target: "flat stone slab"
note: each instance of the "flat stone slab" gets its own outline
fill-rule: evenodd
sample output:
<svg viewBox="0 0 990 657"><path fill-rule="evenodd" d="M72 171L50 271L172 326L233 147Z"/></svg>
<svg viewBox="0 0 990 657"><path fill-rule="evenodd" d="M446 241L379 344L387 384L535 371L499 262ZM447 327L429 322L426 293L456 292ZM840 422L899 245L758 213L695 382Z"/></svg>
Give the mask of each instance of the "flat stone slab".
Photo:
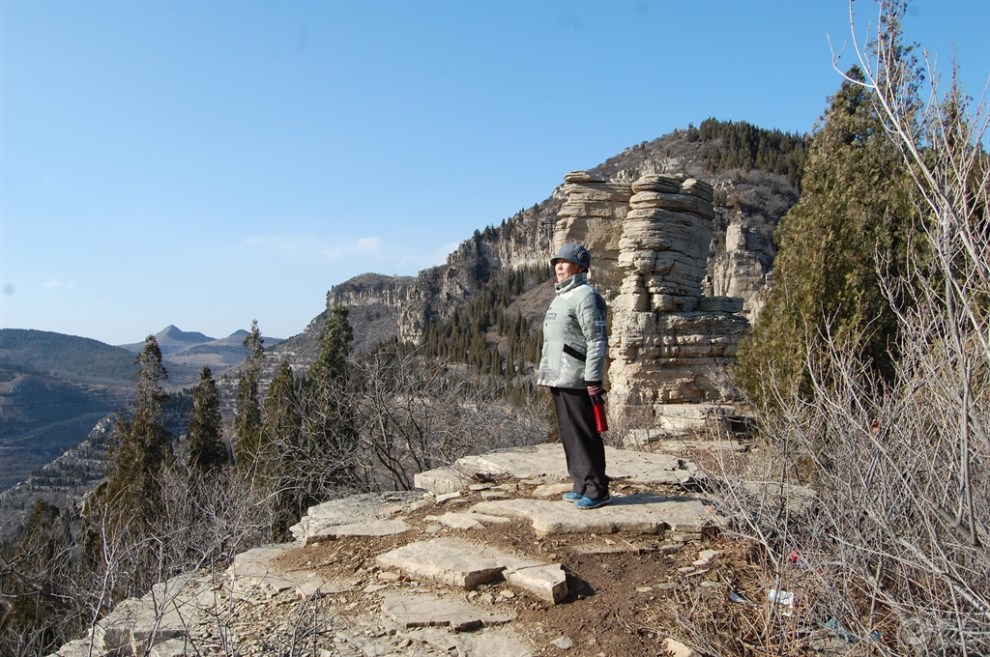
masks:
<svg viewBox="0 0 990 657"><path fill-rule="evenodd" d="M439 626L449 627L455 631L467 631L507 623L515 619L515 615L496 614L480 609L465 600L445 597L429 592L385 591L382 597L382 612L403 628Z"/></svg>
<svg viewBox="0 0 990 657"><path fill-rule="evenodd" d="M556 500L560 500L563 494L569 491L573 490L573 485L570 481L565 483L560 483L544 484L538 485L532 490L531 495L534 498Z"/></svg>
<svg viewBox="0 0 990 657"><path fill-rule="evenodd" d="M231 593L238 597L256 598L265 595L271 597L280 592L295 586L294 581L270 565L273 560L285 553L287 546L264 546L251 549L243 553L236 555L232 564L227 571L231 578Z"/></svg>
<svg viewBox="0 0 990 657"><path fill-rule="evenodd" d="M502 552L486 545L450 538L438 538L426 541L411 543L379 556L375 559L381 566L400 570L414 577L428 579L464 589L471 590L482 584L500 580L503 571L542 565L538 562Z"/></svg>
<svg viewBox="0 0 990 657"><path fill-rule="evenodd" d="M538 597L552 604L557 604L564 600L569 592L566 574L560 564L553 564L522 568L507 572L505 576L508 583L519 588L529 591Z"/></svg>
<svg viewBox="0 0 990 657"><path fill-rule="evenodd" d="M462 457L452 465L416 474L414 480L415 486L439 495L455 492L480 479L504 477L519 480L537 480L549 483L567 478L563 449L561 444L548 443L533 446L494 451L486 454ZM606 446L607 473L612 478L643 484L684 484L700 475L696 465L681 458L669 455L616 449Z"/></svg>
<svg viewBox="0 0 990 657"><path fill-rule="evenodd" d="M169 639L183 636L190 623L195 623L209 612L215 610L217 603L216 591L207 578L200 578L190 572L153 586L152 591L140 598L132 598L122 601L101 623L100 643L103 650L111 652L122 651L132 654L140 654Z"/></svg>
<svg viewBox="0 0 990 657"><path fill-rule="evenodd" d="M411 630L401 634L415 641L423 642L444 653L461 657L533 657L536 653L534 646L524 637L506 627L485 629L479 632L461 632L455 633L445 629L431 627Z"/></svg>
<svg viewBox="0 0 990 657"><path fill-rule="evenodd" d="M494 524L504 524L512 521L504 516L494 516L485 514L470 512L449 512L439 516L426 516L427 520L434 521L453 529L472 530L484 529L486 526Z"/></svg>
<svg viewBox="0 0 990 657"><path fill-rule="evenodd" d="M542 534L600 533L614 533L622 531L655 534L663 534L669 531L699 532L708 527L720 527L723 521L701 501L695 498L666 496L654 493L642 493L625 496L614 496L611 504L592 510L582 510L562 500L515 499L479 502L471 510L481 513L529 519L535 532Z"/></svg>
<svg viewBox="0 0 990 657"><path fill-rule="evenodd" d="M334 540L343 536L352 536L373 537L399 534L409 530L410 526L404 521L400 519L378 519L341 525L333 525L325 526L314 523L309 525L307 534L301 539L306 545L326 539Z"/></svg>
<svg viewBox="0 0 990 657"><path fill-rule="evenodd" d="M378 494L362 494L328 501L309 508L306 514L290 531L298 542L311 542L311 537L327 537L339 527L361 527L377 521L386 520L432 503L432 498L420 492L389 492Z"/></svg>
<svg viewBox="0 0 990 657"><path fill-rule="evenodd" d="M299 549L297 544L283 544L275 546L265 546L249 550L236 556L232 565L228 568L229 588L232 595L240 599L251 601L263 601L287 590L294 590L297 596L304 598L350 590L350 584L324 579L311 569L301 569L285 572L272 563L287 552Z"/></svg>

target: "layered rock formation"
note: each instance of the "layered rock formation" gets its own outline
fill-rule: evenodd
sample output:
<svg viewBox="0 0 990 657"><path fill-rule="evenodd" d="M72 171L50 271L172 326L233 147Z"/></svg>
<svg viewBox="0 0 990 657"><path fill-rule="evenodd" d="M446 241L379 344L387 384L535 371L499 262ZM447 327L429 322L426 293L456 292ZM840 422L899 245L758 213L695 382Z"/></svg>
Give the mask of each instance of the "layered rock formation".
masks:
<svg viewBox="0 0 990 657"><path fill-rule="evenodd" d="M677 133L629 149L592 170L570 172L546 200L475 233L449 255L445 264L424 270L414 277L392 277L366 274L334 286L327 294L326 308L341 304L349 307L358 351L392 338L419 344L430 325L451 319L491 278L506 270L543 264L561 243L569 240L587 242L595 257L592 280L611 304L613 318L612 403L648 418L721 416L722 410L703 407L707 403L721 405L732 398L723 367L733 359L738 338L758 315L776 251L771 239L775 225L800 194L785 176L758 170L726 170L710 178L706 155L719 146L695 141ZM320 331L329 314L325 310L299 335L274 348L269 360L273 368L286 358L296 371L303 371L316 356ZM526 289L523 300L514 307L534 329L540 327L550 280L536 283L546 290Z"/></svg>
<svg viewBox="0 0 990 657"><path fill-rule="evenodd" d="M743 313L752 323L762 308L765 300L763 292L768 281L769 269L764 263L765 254L771 251L772 247L762 235L744 223L738 222L728 224L725 230L724 241L724 250L716 253L712 260L709 268L711 273L706 286L706 293L711 296L724 296L743 299Z"/></svg>
<svg viewBox="0 0 990 657"><path fill-rule="evenodd" d="M554 248L572 240L585 243L594 255L591 278L611 306L609 383L615 412L663 416L668 404L728 403L733 398L724 372L749 324L743 314L743 298L706 295L714 210L711 185L691 177L648 174L631 183L603 179L579 170L565 176L564 199L553 234Z"/></svg>

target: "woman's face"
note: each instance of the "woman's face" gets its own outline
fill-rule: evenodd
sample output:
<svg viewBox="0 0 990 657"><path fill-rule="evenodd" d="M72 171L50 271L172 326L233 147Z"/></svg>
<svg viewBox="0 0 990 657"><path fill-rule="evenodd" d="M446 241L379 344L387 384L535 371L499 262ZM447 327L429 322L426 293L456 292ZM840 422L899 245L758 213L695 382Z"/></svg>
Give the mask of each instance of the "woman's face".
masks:
<svg viewBox="0 0 990 657"><path fill-rule="evenodd" d="M556 277L558 283L563 281L577 273L584 271L582 267L572 262L562 259L558 259L554 266Z"/></svg>

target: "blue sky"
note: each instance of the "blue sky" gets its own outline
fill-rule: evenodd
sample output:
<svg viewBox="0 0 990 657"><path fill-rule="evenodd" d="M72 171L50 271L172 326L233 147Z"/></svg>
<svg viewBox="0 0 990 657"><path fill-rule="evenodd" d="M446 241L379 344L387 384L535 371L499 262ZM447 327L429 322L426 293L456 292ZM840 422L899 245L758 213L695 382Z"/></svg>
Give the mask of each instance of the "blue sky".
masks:
<svg viewBox="0 0 990 657"><path fill-rule="evenodd" d="M614 2L265 2L0 1L0 328L30 328L83 336L114 344L137 342L170 324L220 338L257 320L264 335L284 338L299 333L323 308L327 289L359 273L412 274L443 261L470 234L547 198L569 170L592 168L623 149L713 117L799 133L810 132L841 80L832 68L829 44L850 46L846 0L722 0ZM981 98L990 73L990 3L986 0L915 0L904 23L906 37L937 53L946 67L955 53L967 92ZM875 3L856 0L860 29L877 15Z"/></svg>

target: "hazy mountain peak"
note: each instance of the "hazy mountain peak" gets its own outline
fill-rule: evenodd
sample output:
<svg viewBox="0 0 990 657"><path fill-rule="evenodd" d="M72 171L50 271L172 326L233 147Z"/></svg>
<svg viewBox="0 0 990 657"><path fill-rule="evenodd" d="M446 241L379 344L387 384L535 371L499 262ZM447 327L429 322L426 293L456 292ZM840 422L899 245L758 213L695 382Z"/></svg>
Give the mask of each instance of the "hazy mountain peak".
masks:
<svg viewBox="0 0 990 657"><path fill-rule="evenodd" d="M199 332L186 332L173 325L170 324L155 335L157 341L161 347L164 340L166 342L181 343L188 346L212 341L216 339Z"/></svg>

